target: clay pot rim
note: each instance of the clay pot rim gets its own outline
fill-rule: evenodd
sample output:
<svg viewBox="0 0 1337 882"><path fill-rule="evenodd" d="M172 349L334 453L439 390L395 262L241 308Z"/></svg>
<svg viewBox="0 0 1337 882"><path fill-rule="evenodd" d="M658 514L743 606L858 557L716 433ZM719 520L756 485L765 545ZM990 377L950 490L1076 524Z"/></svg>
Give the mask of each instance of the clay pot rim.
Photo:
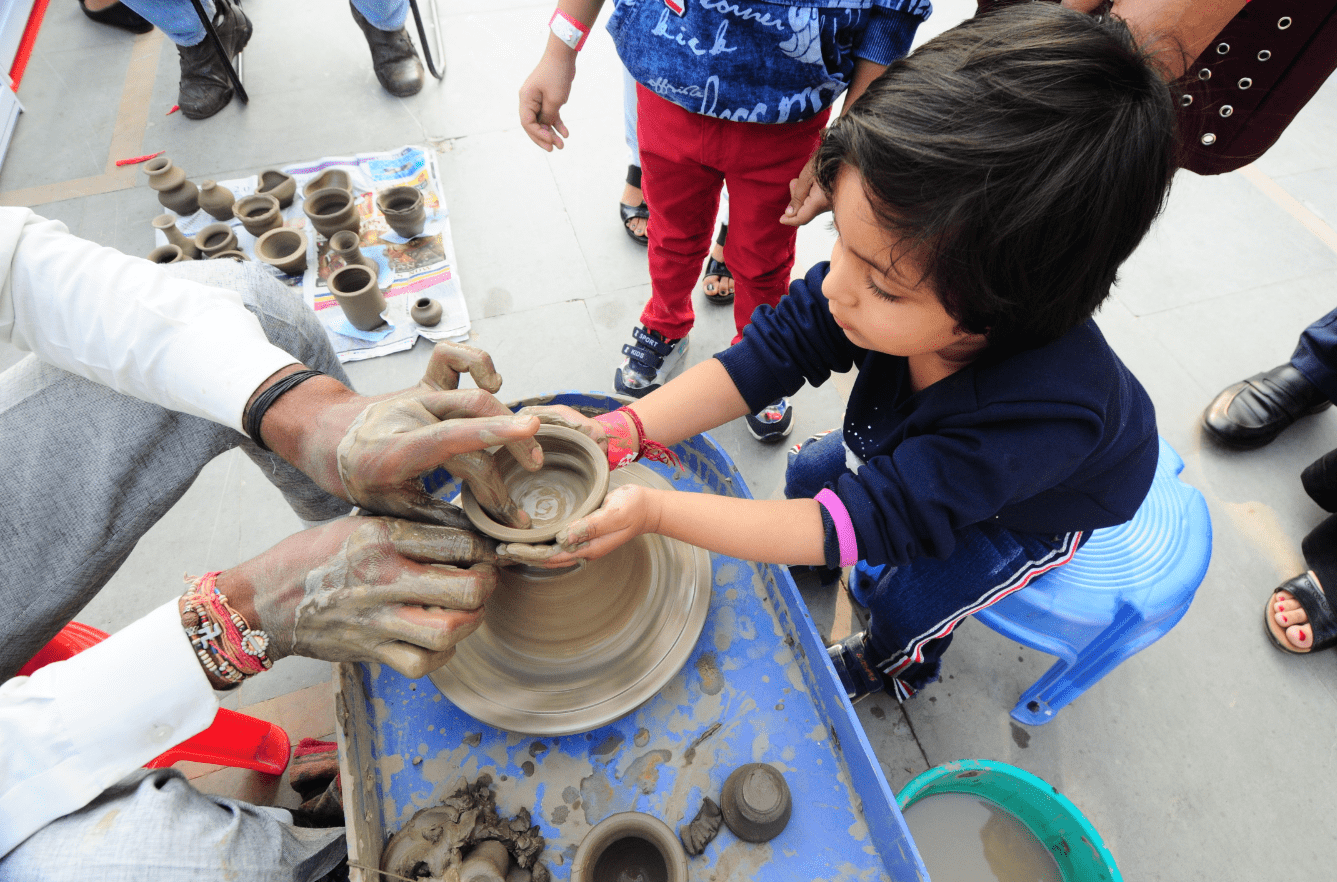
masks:
<svg viewBox="0 0 1337 882"><path fill-rule="evenodd" d="M164 264L184 261L189 259L185 254L184 250L172 243L167 244L154 247L145 258L156 264ZM168 261L158 261L153 258L160 253L167 253L174 250L177 256L172 260Z"/></svg>
<svg viewBox="0 0 1337 882"><path fill-rule="evenodd" d="M332 187L328 187L311 193L304 201L303 210L310 218L330 218L355 204L354 197L351 191ZM316 211L314 204L325 198L342 200L336 210Z"/></svg>
<svg viewBox="0 0 1337 882"><path fill-rule="evenodd" d="M236 199L234 205L234 213L240 219L244 216L237 210L237 206L242 206L247 203L263 202L275 211L280 210L279 200L271 194L267 193L254 193Z"/></svg>
<svg viewBox="0 0 1337 882"><path fill-rule="evenodd" d="M369 279L369 285L375 285L378 289L378 274L365 265L357 264L349 264L340 268L330 275L327 281L327 288L337 297L351 297L360 295L364 290L350 292L336 290L335 279L348 271L360 271L366 273Z"/></svg>
<svg viewBox="0 0 1337 882"><path fill-rule="evenodd" d="M193 240L198 248L203 252L210 253L206 251L207 243L215 233L221 232L225 234L224 242L229 235L235 239L235 232L229 223L218 221L201 228L196 234ZM231 250L225 248L221 249L215 248L217 250Z"/></svg>
<svg viewBox="0 0 1337 882"><path fill-rule="evenodd" d="M234 248L213 253L207 257L211 260L216 259L230 258L245 262L249 260L246 254L238 249Z"/></svg>
<svg viewBox="0 0 1337 882"><path fill-rule="evenodd" d="M303 186L303 198L308 198L323 189L342 189L351 192L352 186L352 175L348 170L340 168L329 168L321 171ZM346 182L346 186L340 186L324 181L323 186L313 187L314 183L327 177L333 177L337 175L342 175Z"/></svg>
<svg viewBox="0 0 1337 882"><path fill-rule="evenodd" d="M628 811L611 815L598 823L587 833L578 846L571 865L571 882L593 882L593 873L599 858L613 841L634 836L648 841L658 849L665 860L666 882L688 882L688 865L686 855L675 833L659 818L643 812Z"/></svg>
<svg viewBox="0 0 1337 882"><path fill-rule="evenodd" d="M307 246L308 240L304 232L290 227L276 227L267 231L257 238L254 249L256 257L266 263L286 263L293 259L299 251L305 253ZM295 246L292 250L281 256L271 256L264 253L265 247L276 239L296 237Z"/></svg>
<svg viewBox="0 0 1337 882"><path fill-rule="evenodd" d="M361 239L360 234L351 230L341 229L331 234L328 238L330 245L336 250L346 250L359 247ZM335 244L333 240L345 234L352 236L354 240L350 246L340 246Z"/></svg>
<svg viewBox="0 0 1337 882"><path fill-rule="evenodd" d="M384 213L388 210L397 213L416 211L424 202L423 192L416 187L405 185L397 185L378 192L376 198L377 207ZM402 193L411 194L414 198L414 203L407 208L393 209L387 209L383 201L387 197L400 195Z"/></svg>
<svg viewBox="0 0 1337 882"><path fill-rule="evenodd" d="M575 429L558 425L541 425L534 439L542 445L542 439L548 438L570 442L587 458L593 469L594 476L590 490L584 499L575 507L569 517L557 523L535 528L523 529L509 527L495 521L479 504L466 483L461 493L460 504L469 520L478 530L486 535L504 542L543 543L552 541L560 530L570 523L591 513L601 505L607 494L610 480L606 453L589 437Z"/></svg>
<svg viewBox="0 0 1337 882"><path fill-rule="evenodd" d="M158 156L145 162L143 168L146 174L155 174L164 171L173 166L173 162L170 157L164 156Z"/></svg>

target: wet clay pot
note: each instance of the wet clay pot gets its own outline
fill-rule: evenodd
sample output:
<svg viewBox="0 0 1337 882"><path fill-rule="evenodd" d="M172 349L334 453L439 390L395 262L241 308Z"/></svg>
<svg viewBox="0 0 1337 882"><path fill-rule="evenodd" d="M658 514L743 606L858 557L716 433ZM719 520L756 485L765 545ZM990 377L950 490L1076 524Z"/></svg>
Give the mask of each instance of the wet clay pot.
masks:
<svg viewBox="0 0 1337 882"><path fill-rule="evenodd" d="M180 262L192 259L185 255L180 247L172 244L168 244L154 249L147 255L147 259L156 264L166 264Z"/></svg>
<svg viewBox="0 0 1337 882"><path fill-rule="evenodd" d="M199 256L199 250L192 239L185 236L176 226L174 218L170 215L164 214L156 217L152 223L155 228L163 232L167 239L169 244L179 247L187 259L193 259Z"/></svg>
<svg viewBox="0 0 1337 882"><path fill-rule="evenodd" d="M369 331L383 324L381 313L386 309L386 302L378 286L376 273L363 266L346 266L333 273L328 280L329 289L351 324L360 330Z"/></svg>
<svg viewBox="0 0 1337 882"><path fill-rule="evenodd" d="M195 243L201 255L205 258L210 258L222 252L237 249L238 242L235 234L230 225L220 222L205 226L196 234Z"/></svg>
<svg viewBox="0 0 1337 882"><path fill-rule="evenodd" d="M435 327L441 320L443 312L440 303L434 299L425 297L417 300L411 308L410 315L413 320L420 325L427 327Z"/></svg>
<svg viewBox="0 0 1337 882"><path fill-rule="evenodd" d="M245 253L239 250L234 249L223 251L210 255L208 259L232 259L243 262L247 262L251 259Z"/></svg>
<svg viewBox="0 0 1337 882"><path fill-rule="evenodd" d="M261 172L259 176L259 186L256 193L271 195L277 199L281 208L286 208L293 203L296 191L296 181L291 175L275 169L270 169Z"/></svg>
<svg viewBox="0 0 1337 882"><path fill-rule="evenodd" d="M306 235L298 230L280 227L264 233L257 241L254 249L257 258L264 263L273 266L288 275L298 275L305 271L307 264L307 249L308 241Z"/></svg>
<svg viewBox="0 0 1337 882"><path fill-rule="evenodd" d="M327 188L316 192L304 201L303 209L317 231L329 238L341 230L346 230L356 233L360 231L361 220L353 194L349 191L335 188Z"/></svg>
<svg viewBox="0 0 1337 882"><path fill-rule="evenodd" d="M726 780L721 792L720 807L725 824L741 839L751 842L765 842L777 836L787 825L792 811L792 798L788 785L781 773L772 766L764 763L748 763L734 770Z"/></svg>
<svg viewBox="0 0 1337 882"><path fill-rule="evenodd" d="M149 178L149 185L158 192L159 202L165 207L179 215L193 215L199 208L198 197L198 189L195 184L187 179L184 171L174 165L170 157L160 156L145 163L143 167Z"/></svg>
<svg viewBox="0 0 1337 882"><path fill-rule="evenodd" d="M268 231L281 225L282 219L278 200L270 194L256 194L244 197L236 202L233 209L245 229L254 236L259 237Z"/></svg>
<svg viewBox="0 0 1337 882"><path fill-rule="evenodd" d="M571 882L620 882L625 879L637 879L646 882L688 882L687 858L678 839L665 823L650 815L637 812L624 812L611 815L589 831L579 845L572 862L570 876Z"/></svg>
<svg viewBox="0 0 1337 882"><path fill-rule="evenodd" d="M351 191L351 176L346 170L334 168L325 170L308 182L303 188L303 199L309 198L315 193L320 190L329 188L346 190Z"/></svg>
<svg viewBox="0 0 1337 882"><path fill-rule="evenodd" d="M377 206L392 229L401 236L407 239L411 239L421 234L425 223L425 207L422 192L415 187L405 186L397 186L381 191L377 196Z"/></svg>
<svg viewBox="0 0 1337 882"><path fill-rule="evenodd" d="M233 208L235 198L231 191L210 180L205 180L199 186L198 200L200 207L217 220L222 221L230 220L234 217Z"/></svg>
<svg viewBox="0 0 1337 882"><path fill-rule="evenodd" d="M461 495L461 505L473 525L486 535L505 542L538 543L550 542L565 525L594 511L602 502L607 493L609 480L607 457L595 442L579 431L562 426L545 425L540 427L535 439L543 450L545 464L536 472L526 471L509 453L495 457L499 474L508 495L531 516L532 526L527 529L512 528L495 521L479 504L467 484Z"/></svg>
<svg viewBox="0 0 1337 882"><path fill-rule="evenodd" d="M361 253L359 246L360 239L358 233L347 230L342 230L333 234L329 239L329 244L331 248L340 258L345 266L351 266L358 265L367 267L376 271L376 263Z"/></svg>

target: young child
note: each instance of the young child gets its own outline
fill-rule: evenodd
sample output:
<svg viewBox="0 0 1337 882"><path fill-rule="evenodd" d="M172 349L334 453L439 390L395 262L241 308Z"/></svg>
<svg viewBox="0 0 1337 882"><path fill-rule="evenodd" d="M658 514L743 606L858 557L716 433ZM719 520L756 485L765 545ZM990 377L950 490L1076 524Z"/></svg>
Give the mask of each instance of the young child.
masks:
<svg viewBox="0 0 1337 882"><path fill-rule="evenodd" d="M787 471L786 501L763 501L625 487L610 495L603 508L560 533L558 563L599 556L640 533L656 532L735 557L784 564L847 566L861 559L887 568L879 581L856 598L871 610L869 630L831 649L851 697L888 685L903 699L938 677L939 659L957 622L1070 559L1091 530L1131 519L1150 487L1159 449L1152 405L1142 387L1108 346L1091 317L1161 207L1173 172L1174 107L1167 91L1120 21L1092 18L1049 3L1028 3L971 19L893 65L829 131L817 155L818 182L831 199L837 240L829 263L813 267L776 309L760 308L740 342L629 407L598 418L614 464L698 433L837 372L859 369L842 430L803 445Z"/></svg>
<svg viewBox="0 0 1337 882"><path fill-rule="evenodd" d="M618 392L639 398L660 387L682 364L694 318L691 297L710 246L721 186L729 183L731 234L725 244L725 262L734 279L735 343L758 305L776 305L787 290L795 254L795 227L780 222L791 197L790 188L815 150L832 103L848 89L846 107L886 65L907 52L917 27L932 9L927 0L792 0L741 4L719 0L618 0L607 25L623 62L637 82L638 133L644 200L653 210L647 241L652 294L614 375ZM603 0L560 0L545 54L520 91L521 120L533 141L546 149L561 147L567 132L559 115L575 74L575 55ZM748 411L747 427L758 440L779 441L790 432L794 420L788 402L778 396Z"/></svg>

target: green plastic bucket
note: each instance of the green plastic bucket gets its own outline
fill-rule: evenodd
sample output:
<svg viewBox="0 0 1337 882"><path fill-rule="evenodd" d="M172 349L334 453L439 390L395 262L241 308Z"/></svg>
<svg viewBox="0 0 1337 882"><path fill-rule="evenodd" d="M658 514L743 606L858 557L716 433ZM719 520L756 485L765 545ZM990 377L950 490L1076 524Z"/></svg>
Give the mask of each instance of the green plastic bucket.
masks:
<svg viewBox="0 0 1337 882"><path fill-rule="evenodd" d="M1122 877L1112 856L1096 830L1073 803L1040 777L1004 763L984 760L963 760L935 767L917 776L902 789L897 798L902 811L926 796L945 793L968 794L993 803L1012 813L1049 849L1065 882L1122 882Z"/></svg>

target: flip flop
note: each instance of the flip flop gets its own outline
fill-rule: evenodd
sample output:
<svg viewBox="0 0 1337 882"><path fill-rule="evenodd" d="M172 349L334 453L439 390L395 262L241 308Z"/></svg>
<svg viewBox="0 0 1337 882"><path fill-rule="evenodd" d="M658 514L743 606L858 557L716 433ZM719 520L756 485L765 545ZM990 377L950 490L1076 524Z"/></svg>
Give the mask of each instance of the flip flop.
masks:
<svg viewBox="0 0 1337 882"><path fill-rule="evenodd" d="M1269 598L1265 611L1264 625L1267 636L1280 650L1293 654L1307 654L1337 645L1337 618L1323 590L1306 572L1296 576L1274 589ZM1288 591L1305 611L1313 636L1313 645L1307 650L1296 650L1287 638L1281 625L1274 620L1273 604L1279 591Z"/></svg>
<svg viewBox="0 0 1337 882"><path fill-rule="evenodd" d="M711 257L708 261L703 279L703 284L702 289L708 301L718 305L725 305L733 302L735 294L731 291L727 293L716 293L712 291L704 279L713 276L718 277L721 281L726 278L732 279L733 275L724 262Z"/></svg>

